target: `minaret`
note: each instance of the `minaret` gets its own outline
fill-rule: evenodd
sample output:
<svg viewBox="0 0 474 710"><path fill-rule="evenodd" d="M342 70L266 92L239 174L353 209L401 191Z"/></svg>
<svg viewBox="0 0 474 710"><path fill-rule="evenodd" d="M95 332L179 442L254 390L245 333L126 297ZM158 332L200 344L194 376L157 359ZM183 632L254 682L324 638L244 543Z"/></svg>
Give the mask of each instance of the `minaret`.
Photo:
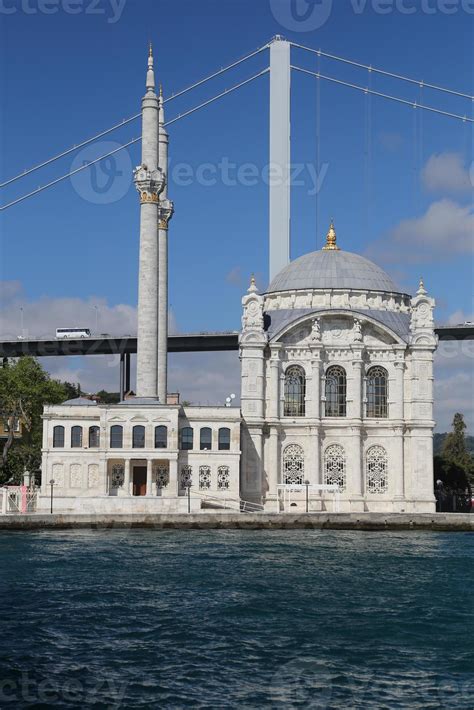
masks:
<svg viewBox="0 0 474 710"><path fill-rule="evenodd" d="M158 396L162 404L166 404L167 400L168 332L168 224L173 214L173 203L167 198L168 168L168 148L169 138L165 128L163 91L160 84L159 109L159 167L164 177L164 186L160 196L158 211L159 215L158 226L158 346L158 369L157 373L158 387Z"/></svg>
<svg viewBox="0 0 474 710"><path fill-rule="evenodd" d="M155 92L155 83L152 48L150 43L146 84L146 93L142 101L142 163L134 171L134 179L136 188L140 196L140 242L139 265L138 321L137 342L137 396L156 399L158 394L157 381L158 334L158 244L157 238L158 224L159 196L164 184L163 176L158 167L158 122L159 102Z"/></svg>

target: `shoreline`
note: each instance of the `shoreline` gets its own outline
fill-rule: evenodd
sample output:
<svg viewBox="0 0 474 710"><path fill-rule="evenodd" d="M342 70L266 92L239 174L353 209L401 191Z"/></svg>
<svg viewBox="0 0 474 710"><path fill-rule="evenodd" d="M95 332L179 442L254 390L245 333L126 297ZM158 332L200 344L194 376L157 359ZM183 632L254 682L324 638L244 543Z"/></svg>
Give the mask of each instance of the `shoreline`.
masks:
<svg viewBox="0 0 474 710"><path fill-rule="evenodd" d="M117 529L154 529L158 530L181 529L225 529L260 530L311 529L377 531L405 531L474 532L474 514L450 513L416 514L394 513L389 514L375 513L281 513L255 513L141 514L100 514L96 515L59 513L55 514L33 514L9 515L0 516L0 531L25 531L87 529L94 530Z"/></svg>

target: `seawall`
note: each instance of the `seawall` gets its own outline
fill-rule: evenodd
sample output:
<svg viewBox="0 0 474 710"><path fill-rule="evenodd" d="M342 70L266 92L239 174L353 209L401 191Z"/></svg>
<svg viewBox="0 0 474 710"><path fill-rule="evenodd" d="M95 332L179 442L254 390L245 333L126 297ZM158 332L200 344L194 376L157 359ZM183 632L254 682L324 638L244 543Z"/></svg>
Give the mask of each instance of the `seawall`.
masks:
<svg viewBox="0 0 474 710"><path fill-rule="evenodd" d="M256 530L313 529L384 531L397 530L474 532L474 514L448 514L444 513L428 514L329 513L272 514L264 513L251 514L243 513L153 514L95 514L59 514L0 515L0 530L32 531L36 530L103 529L240 529Z"/></svg>

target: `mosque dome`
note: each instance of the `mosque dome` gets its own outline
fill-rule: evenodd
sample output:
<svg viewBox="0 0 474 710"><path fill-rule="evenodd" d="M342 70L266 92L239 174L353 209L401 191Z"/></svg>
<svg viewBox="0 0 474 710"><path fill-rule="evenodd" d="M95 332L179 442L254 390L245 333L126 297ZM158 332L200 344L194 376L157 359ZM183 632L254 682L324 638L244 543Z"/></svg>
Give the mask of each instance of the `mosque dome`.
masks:
<svg viewBox="0 0 474 710"><path fill-rule="evenodd" d="M268 288L267 293L292 290L319 289L348 289L378 291L400 293L400 290L388 274L380 267L362 256L341 250L336 243L336 236L333 223L331 223L325 247L321 250L304 255L287 265L273 280Z"/></svg>

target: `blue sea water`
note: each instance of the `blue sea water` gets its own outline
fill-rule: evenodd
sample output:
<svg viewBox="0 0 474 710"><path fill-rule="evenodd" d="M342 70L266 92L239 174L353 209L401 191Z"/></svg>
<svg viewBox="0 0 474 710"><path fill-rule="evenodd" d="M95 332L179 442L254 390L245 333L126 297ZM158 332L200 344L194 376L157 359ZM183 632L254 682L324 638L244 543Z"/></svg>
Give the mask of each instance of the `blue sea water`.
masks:
<svg viewBox="0 0 474 710"><path fill-rule="evenodd" d="M0 707L192 708L474 708L474 537L468 534L318 531L220 531L99 530L0 534Z"/></svg>

